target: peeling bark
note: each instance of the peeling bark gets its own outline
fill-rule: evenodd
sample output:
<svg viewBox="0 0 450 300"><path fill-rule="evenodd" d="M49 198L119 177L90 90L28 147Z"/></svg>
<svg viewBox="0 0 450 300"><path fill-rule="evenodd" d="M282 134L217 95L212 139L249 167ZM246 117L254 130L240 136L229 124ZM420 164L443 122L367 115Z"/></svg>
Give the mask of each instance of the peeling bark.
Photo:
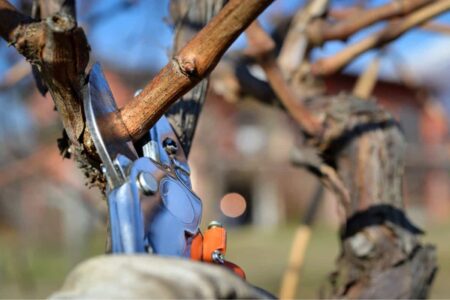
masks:
<svg viewBox="0 0 450 300"><path fill-rule="evenodd" d="M82 96L81 92L86 80L85 70L89 61L89 54L90 48L83 30L78 26L74 17L74 1L46 1L46 5L50 5L46 11L41 11L42 7L34 7L33 12L38 19L31 18L20 13L6 0L0 0L0 18L3 22L0 26L0 35L31 63L35 72L38 84L42 78L41 92L45 92L47 87L52 97L64 128L63 136L58 140L58 146L64 157L69 157L71 153L88 179L88 184L98 186L103 190L105 182L104 177L100 171L100 162L88 131L85 127ZM46 14L54 13L46 17Z"/></svg>
<svg viewBox="0 0 450 300"><path fill-rule="evenodd" d="M31 64L35 66L46 82L62 120L68 136L72 144L79 146L79 141L84 128L81 96L80 92L85 80L85 69L89 60L89 47L84 32L77 26L76 22L70 15L58 13L39 22L32 22L29 18L22 17L20 22L8 36L8 42L18 50Z"/></svg>

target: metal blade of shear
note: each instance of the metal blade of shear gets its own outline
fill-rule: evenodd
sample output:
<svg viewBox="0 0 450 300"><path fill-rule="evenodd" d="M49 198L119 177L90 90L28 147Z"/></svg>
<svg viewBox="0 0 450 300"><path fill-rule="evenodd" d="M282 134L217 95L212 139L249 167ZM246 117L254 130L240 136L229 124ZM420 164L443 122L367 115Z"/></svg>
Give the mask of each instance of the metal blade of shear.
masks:
<svg viewBox="0 0 450 300"><path fill-rule="evenodd" d="M89 75L89 81L84 91L84 107L86 118L86 123L89 130L98 153L103 163L109 184L111 189L120 186L125 180L124 175L120 172L120 168L114 165L114 161L118 154L122 154L132 161L137 160L138 156L131 141L125 141L108 137L107 133L107 129L100 125L99 119L104 118L108 115L118 112L118 109L110 88L99 64L95 63L92 68Z"/></svg>

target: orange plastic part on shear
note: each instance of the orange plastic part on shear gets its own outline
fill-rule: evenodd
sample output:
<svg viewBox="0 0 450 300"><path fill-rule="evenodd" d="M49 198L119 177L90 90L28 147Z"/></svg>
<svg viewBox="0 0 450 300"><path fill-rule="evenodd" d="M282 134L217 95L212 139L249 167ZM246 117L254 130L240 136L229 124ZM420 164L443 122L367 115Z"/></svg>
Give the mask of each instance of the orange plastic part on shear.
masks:
<svg viewBox="0 0 450 300"><path fill-rule="evenodd" d="M225 228L221 227L212 227L205 231L204 237L200 232L193 239L191 246L191 258L194 260L207 262L211 263L215 263L213 259L213 252L218 251L224 256L226 252L226 232ZM224 266L230 269L236 274L245 280L245 274L243 270L238 266L228 261L224 261Z"/></svg>
<svg viewBox="0 0 450 300"><path fill-rule="evenodd" d="M194 237L191 244L191 259L198 261L202 261L203 259L203 237L201 233L199 231Z"/></svg>
<svg viewBox="0 0 450 300"><path fill-rule="evenodd" d="M218 251L225 256L226 253L226 232L225 228L221 227L213 227L206 230L203 239L203 260L207 262L213 262L213 252Z"/></svg>

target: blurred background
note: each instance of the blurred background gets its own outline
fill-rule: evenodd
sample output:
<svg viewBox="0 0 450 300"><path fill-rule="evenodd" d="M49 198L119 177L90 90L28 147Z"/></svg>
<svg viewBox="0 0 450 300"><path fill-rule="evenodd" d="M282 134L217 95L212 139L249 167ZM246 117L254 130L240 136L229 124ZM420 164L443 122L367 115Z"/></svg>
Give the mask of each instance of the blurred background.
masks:
<svg viewBox="0 0 450 300"><path fill-rule="evenodd" d="M310 173L291 165L289 156L297 135L297 127L282 111L251 101L235 101L225 98L220 89L220 76L213 73L211 87L199 124L190 157L194 190L202 198L204 205L203 227L213 220L219 220L229 228L227 257L243 267L251 283L277 293L296 227L314 197L322 197L301 277L298 297L314 298L333 267L339 249L338 238L339 211L336 199L326 191L320 194L319 183ZM62 127L50 96L43 98L36 90L29 65L10 47L0 40L0 298L45 297L60 286L68 273L79 261L104 252L106 207L99 190L86 188L83 176L73 161L63 159L59 154L56 141L61 135ZM426 231L424 240L437 245L439 270L430 298L449 298L450 287L447 283L450 276L450 140L449 127L450 101L450 33L450 13L437 19L448 31L433 32L417 28L382 50L380 72L375 94L381 104L394 114L402 125L408 144L406 151L405 188L407 211L411 219ZM79 23L86 31L92 50L92 60L102 64L119 106L123 104L165 64L171 48L173 30L168 21L168 0L77 0ZM379 52L369 52L356 60L341 74L327 78L325 84L329 94L351 91L358 75ZM277 0L261 17L264 27L270 31L278 20L294 13L304 2L296 0ZM329 42L312 54L317 58L331 55L346 45L341 42ZM378 27L372 26L351 38L350 43L362 38ZM246 45L242 36L227 53L238 51ZM335 6L354 5L356 1L332 1ZM31 3L17 0L12 2L19 7L27 7ZM388 1L365 1L368 6L380 5Z"/></svg>

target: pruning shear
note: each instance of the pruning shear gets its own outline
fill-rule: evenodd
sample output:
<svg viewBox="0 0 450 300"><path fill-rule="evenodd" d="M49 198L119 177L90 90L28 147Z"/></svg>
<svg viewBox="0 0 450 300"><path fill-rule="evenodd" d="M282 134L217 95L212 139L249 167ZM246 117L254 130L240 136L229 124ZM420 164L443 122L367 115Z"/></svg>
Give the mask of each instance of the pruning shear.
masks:
<svg viewBox="0 0 450 300"><path fill-rule="evenodd" d="M226 231L218 222L212 222L203 236L199 228L202 212L202 202L192 190L189 165L178 138L166 117L162 116L143 138L136 143L109 138L104 128L100 126L99 120L112 113L117 113L118 109L109 86L98 62L91 69L83 97L87 125L102 163L102 168L108 183L106 191L109 213L112 248L112 253L153 253L159 255L175 256L224 265L245 279L245 273L237 266L223 259L226 249Z"/></svg>
<svg viewBox="0 0 450 300"><path fill-rule="evenodd" d="M103 169L108 184L106 192L110 219L112 249L112 253L135 253L150 252L161 255L182 256L189 257L192 237L198 234L202 211L202 203L192 190L189 167L177 136L166 118L162 116L139 143L126 142L118 140L106 140L104 130L99 124L98 120L103 117L118 110L109 86L98 63L93 66L89 76L89 81L84 92L84 107L86 115L86 123L103 164Z"/></svg>

